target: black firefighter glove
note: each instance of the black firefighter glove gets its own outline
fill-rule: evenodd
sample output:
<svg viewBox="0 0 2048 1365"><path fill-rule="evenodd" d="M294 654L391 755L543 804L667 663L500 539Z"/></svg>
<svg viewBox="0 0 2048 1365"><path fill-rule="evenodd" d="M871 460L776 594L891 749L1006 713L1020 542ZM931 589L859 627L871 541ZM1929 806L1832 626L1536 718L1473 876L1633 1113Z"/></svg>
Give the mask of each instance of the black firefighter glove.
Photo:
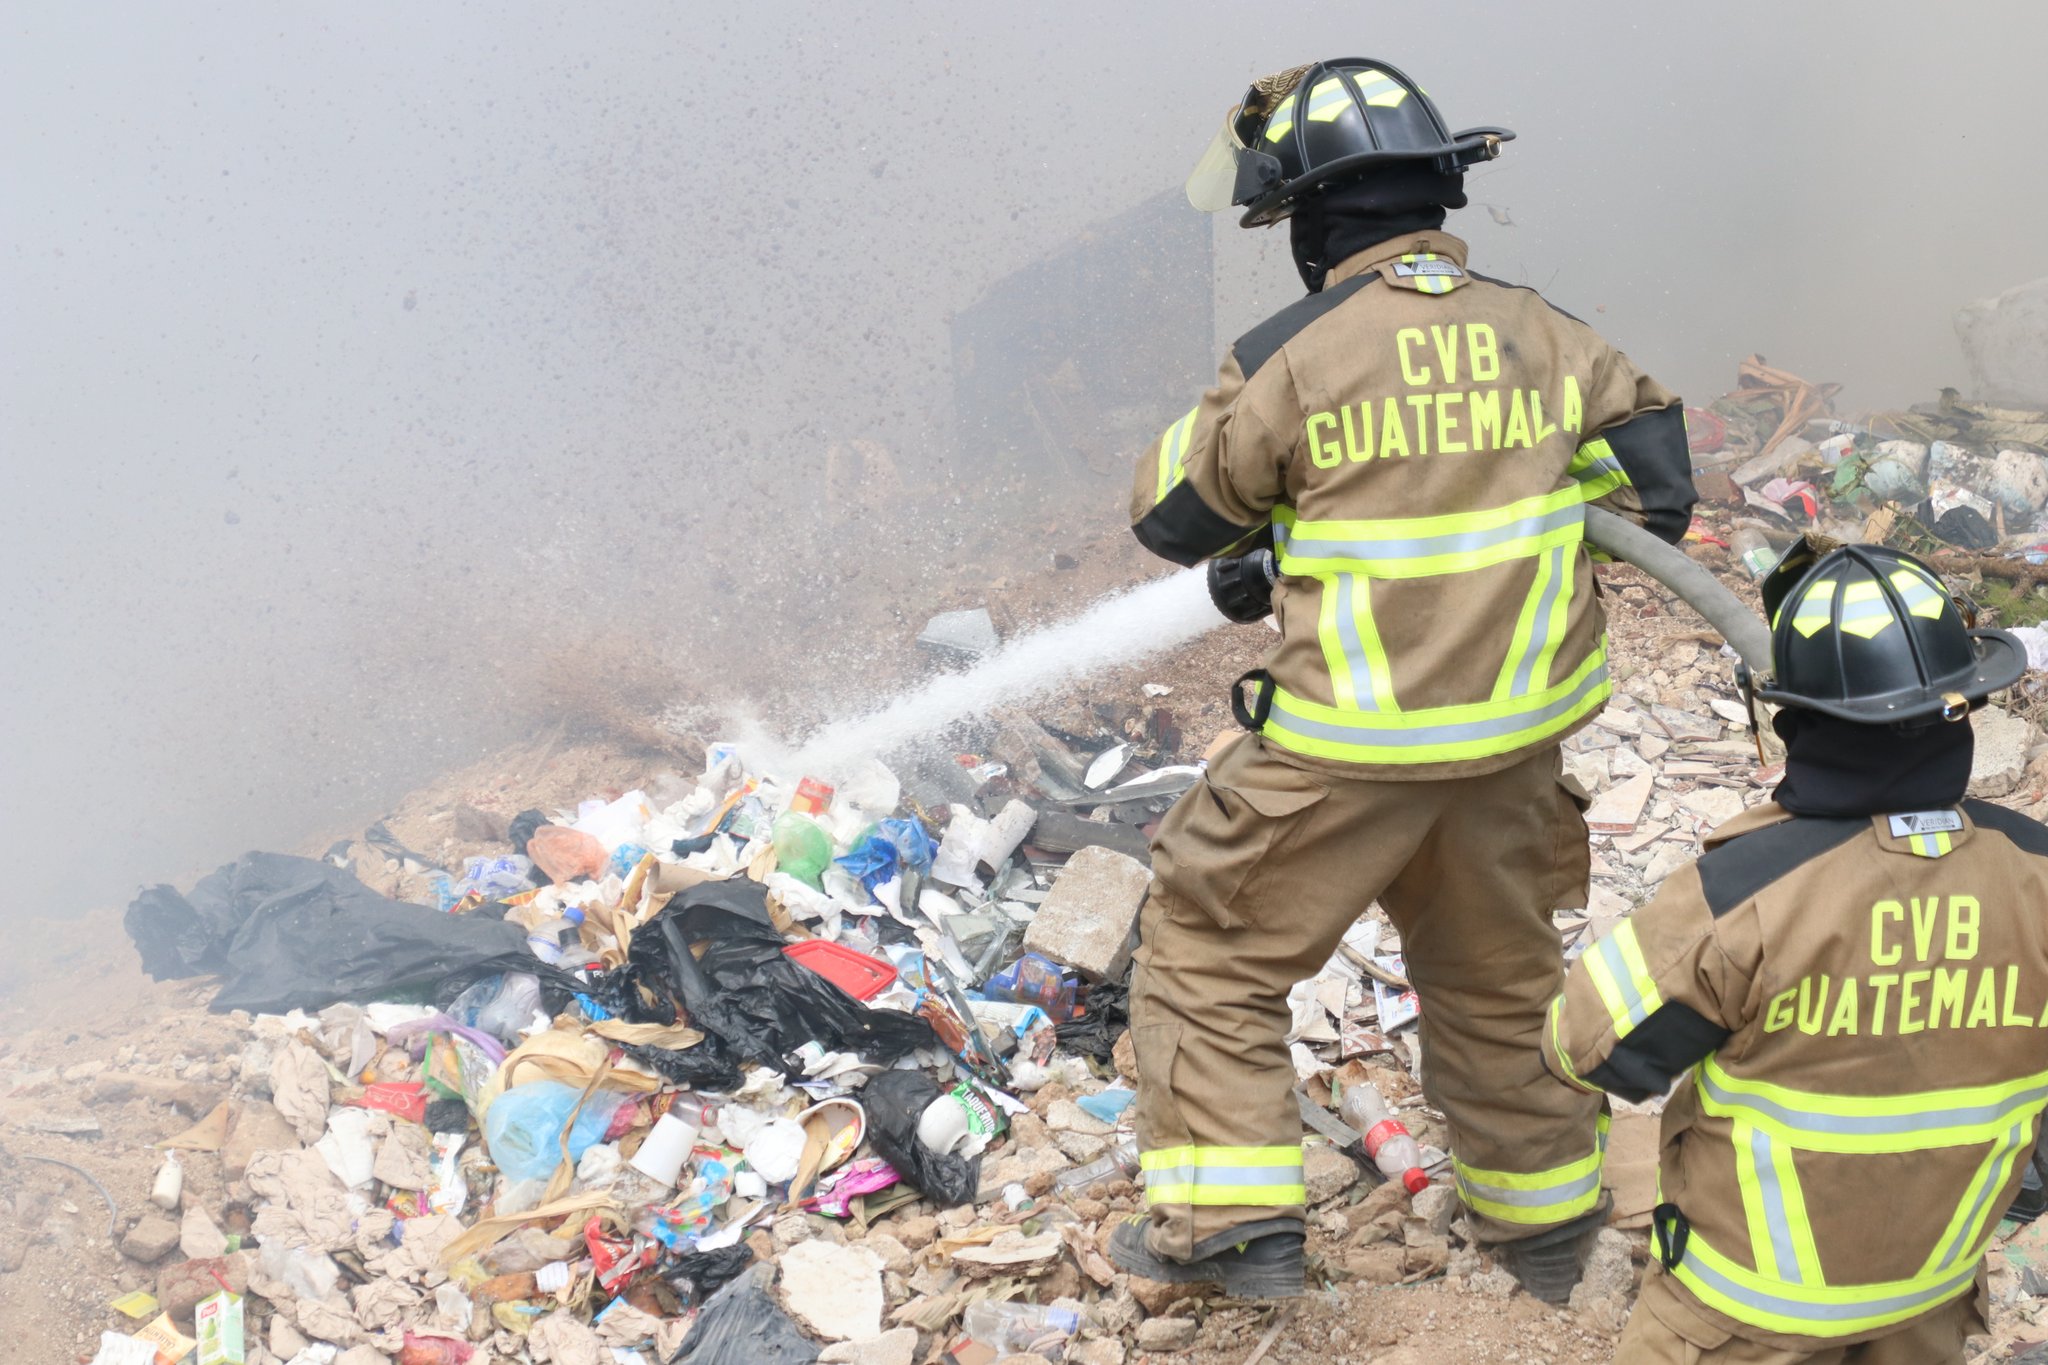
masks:
<svg viewBox="0 0 2048 1365"><path fill-rule="evenodd" d="M1229 620L1240 623L1255 623L1270 615L1273 589L1277 578L1277 568L1273 551L1259 549L1241 556L1213 559L1207 567L1207 585L1213 604Z"/></svg>

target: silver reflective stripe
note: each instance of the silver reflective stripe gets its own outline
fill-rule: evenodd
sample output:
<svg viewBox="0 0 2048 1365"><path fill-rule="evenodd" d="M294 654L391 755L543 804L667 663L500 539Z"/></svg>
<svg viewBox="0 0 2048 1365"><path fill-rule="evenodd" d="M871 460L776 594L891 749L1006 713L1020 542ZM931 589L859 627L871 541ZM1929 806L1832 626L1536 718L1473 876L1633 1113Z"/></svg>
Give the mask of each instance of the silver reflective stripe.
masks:
<svg viewBox="0 0 2048 1365"><path fill-rule="evenodd" d="M1584 504L1575 503L1541 515L1490 528L1446 533L1433 536L1400 537L1372 540L1318 540L1297 536L1289 542L1288 553L1298 559L1405 560L1453 554L1466 554L1583 523Z"/></svg>
<svg viewBox="0 0 2048 1365"><path fill-rule="evenodd" d="M1591 482L1597 478L1609 476L1619 476L1626 480L1626 472L1618 459L1611 455L1594 455L1586 464L1573 470L1573 477L1579 482L1584 483Z"/></svg>
<svg viewBox="0 0 2048 1365"><path fill-rule="evenodd" d="M1399 717L1389 717L1395 724L1363 722L1350 725L1328 723L1305 717L1290 708L1290 701L1282 692L1274 692L1272 717L1284 722L1284 728L1304 736L1344 744L1369 743L1393 747L1417 747L1487 739L1515 733L1564 715L1608 679L1608 668L1604 661L1564 695L1545 705L1509 715L1479 720L1397 728Z"/></svg>
<svg viewBox="0 0 2048 1365"><path fill-rule="evenodd" d="M1769 1135L1761 1130L1751 1129L1751 1150L1779 1279L1793 1283L1802 1283L1803 1279L1791 1234L1790 1221L1785 1195L1773 1157L1772 1144Z"/></svg>
<svg viewBox="0 0 2048 1365"><path fill-rule="evenodd" d="M1338 632L1349 670L1354 701L1359 710L1378 711L1372 671L1363 645L1357 612L1356 594L1358 590L1356 576L1347 573L1337 575L1337 592L1336 615Z"/></svg>
<svg viewBox="0 0 2048 1365"><path fill-rule="evenodd" d="M1144 1171L1147 1184L1223 1187L1268 1186L1297 1186L1303 1183L1303 1169L1302 1165L1226 1167L1181 1165Z"/></svg>
<svg viewBox="0 0 2048 1365"><path fill-rule="evenodd" d="M1535 1189L1523 1189L1495 1186L1472 1180L1462 1172L1457 1173L1457 1182L1470 1196L1510 1206L1541 1208L1583 1197L1599 1188L1602 1173L1597 1168L1583 1176L1559 1185Z"/></svg>
<svg viewBox="0 0 2048 1365"><path fill-rule="evenodd" d="M1979 1176L1973 1202L1936 1268L1940 1270L1949 1267L1976 1242L1975 1232L1985 1205L1995 1190L2002 1190L2009 1174L2007 1163L2012 1154L2024 1145L2032 1118L2023 1116L2004 1133L1999 1142L1987 1156Z"/></svg>
<svg viewBox="0 0 2048 1365"><path fill-rule="evenodd" d="M1341 79L1319 83L1310 96L1306 112L1309 117L1313 118L1332 109L1350 104L1350 96Z"/></svg>
<svg viewBox="0 0 2048 1365"><path fill-rule="evenodd" d="M1632 1028L1644 1022L1652 1011L1650 1006L1640 990L1632 970L1625 958L1617 934L1610 932L1597 941L1592 950L1598 954L1602 963L1607 967L1612 981L1619 991L1627 1010L1628 1026Z"/></svg>
<svg viewBox="0 0 2048 1365"><path fill-rule="evenodd" d="M1817 1323L1854 1320L1925 1308L1954 1295L1974 1279L1974 1265L1926 1289L1847 1302L1814 1302L1743 1286L1712 1268L1689 1250L1682 1260L1682 1271L1703 1281L1732 1300L1763 1312ZM1837 1290L1854 1286L1837 1286Z"/></svg>
<svg viewBox="0 0 2048 1365"><path fill-rule="evenodd" d="M1562 583L1567 546L1552 547L1544 564L1545 582L1535 608L1535 613L1526 649L1518 664L1511 685L1511 696L1526 696L1531 690L1531 679L1536 660L1545 654L1548 646L1550 619Z"/></svg>
<svg viewBox="0 0 2048 1365"><path fill-rule="evenodd" d="M1697 1071L1699 1087L1715 1103L1771 1118L1786 1127L1811 1133L1850 1135L1908 1135L1951 1127L1977 1125L2005 1119L2019 1109L2030 1109L2048 1098L2048 1084L2034 1086L1991 1104L1945 1109L1929 1109L1901 1115L1842 1115L1795 1109L1771 1099L1721 1086L1704 1066Z"/></svg>

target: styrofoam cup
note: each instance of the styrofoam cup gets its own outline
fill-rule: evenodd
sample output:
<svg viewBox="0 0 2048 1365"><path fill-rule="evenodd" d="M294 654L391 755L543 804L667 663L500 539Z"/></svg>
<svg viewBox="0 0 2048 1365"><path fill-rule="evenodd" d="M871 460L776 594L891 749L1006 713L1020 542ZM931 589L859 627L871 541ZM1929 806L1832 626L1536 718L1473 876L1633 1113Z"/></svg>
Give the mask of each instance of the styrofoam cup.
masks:
<svg viewBox="0 0 2048 1365"><path fill-rule="evenodd" d="M674 1186L697 1139L698 1129L671 1111L662 1115L628 1164L651 1179L666 1185Z"/></svg>

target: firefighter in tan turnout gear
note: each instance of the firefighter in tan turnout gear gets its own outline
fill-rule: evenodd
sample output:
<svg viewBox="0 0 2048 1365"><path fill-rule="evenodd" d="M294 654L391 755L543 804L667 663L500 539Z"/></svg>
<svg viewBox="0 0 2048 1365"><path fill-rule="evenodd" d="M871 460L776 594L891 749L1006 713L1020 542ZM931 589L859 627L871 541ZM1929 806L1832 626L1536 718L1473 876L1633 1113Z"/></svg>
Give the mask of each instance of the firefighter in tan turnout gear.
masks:
<svg viewBox="0 0 2048 1365"><path fill-rule="evenodd" d="M1788 761L1774 800L1722 826L1697 864L1670 876L1654 901L1590 947L1571 973L1546 1033L1545 1062L1569 1086L1642 1100L1680 1079L1664 1110L1653 1270L1619 1348L1620 1361L1930 1365L1962 1361L1965 1335L1984 1329L1979 1292L1985 1243L2021 1184L2048 1088L2048 827L2013 811L1964 798L1973 753L1970 706L2020 677L2026 655L2009 634L1967 627L1939 580L1918 560L1877 546L1850 546L1819 558L1801 546L1763 584L1775 673L1755 693L1776 704Z"/></svg>
<svg viewBox="0 0 2048 1365"><path fill-rule="evenodd" d="M1197 208L1247 205L1246 226L1286 219L1308 295L1236 341L1213 387L1139 461L1131 517L1142 544L1177 564L1210 560L1217 603L1236 620L1275 616L1281 637L1264 668L1240 682L1234 702L1246 729L1167 816L1155 841L1155 882L1141 917L1132 1010L1147 1213L1113 1233L1112 1256L1132 1273L1270 1297L1303 1291L1301 1127L1285 1040L1288 988L1323 967L1345 930L1377 898L1397 927L1421 1004L1424 1089L1450 1121L1456 1180L1480 1237L1500 1245L1526 1287L1555 1301L1567 1295L1602 1208L1599 1100L1551 1082L1535 1050L1564 971L1552 908L1583 903L1589 858L1580 797L1561 778L1559 742L1595 714L1610 693L1603 621L1582 532L1585 504L1606 505L1676 542L1695 498L1679 401L1586 326L1525 289L1472 273L1464 243L1441 230L1447 210L1465 205L1461 174L1513 135L1490 127L1452 134L1423 91L1386 62L1347 58L1268 77L1251 88L1188 183Z"/></svg>

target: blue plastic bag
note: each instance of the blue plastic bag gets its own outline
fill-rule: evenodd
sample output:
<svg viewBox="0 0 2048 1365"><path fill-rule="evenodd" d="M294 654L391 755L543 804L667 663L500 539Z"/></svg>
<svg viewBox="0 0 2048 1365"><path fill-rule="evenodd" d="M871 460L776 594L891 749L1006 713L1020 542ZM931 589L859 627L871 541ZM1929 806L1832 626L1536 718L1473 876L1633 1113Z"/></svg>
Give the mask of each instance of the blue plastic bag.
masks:
<svg viewBox="0 0 2048 1365"><path fill-rule="evenodd" d="M904 817L882 820L847 853L833 860L859 880L872 899L876 887L898 878L905 867L923 874L929 872L937 846L916 817Z"/></svg>
<svg viewBox="0 0 2048 1365"><path fill-rule="evenodd" d="M513 1181L547 1179L560 1162L560 1133L583 1092L560 1082L540 1080L526 1083L501 1093L488 1108L483 1125L486 1144L493 1161ZM586 1150L602 1140L623 1097L620 1092L600 1090L592 1093L569 1133L569 1159L578 1161Z"/></svg>

